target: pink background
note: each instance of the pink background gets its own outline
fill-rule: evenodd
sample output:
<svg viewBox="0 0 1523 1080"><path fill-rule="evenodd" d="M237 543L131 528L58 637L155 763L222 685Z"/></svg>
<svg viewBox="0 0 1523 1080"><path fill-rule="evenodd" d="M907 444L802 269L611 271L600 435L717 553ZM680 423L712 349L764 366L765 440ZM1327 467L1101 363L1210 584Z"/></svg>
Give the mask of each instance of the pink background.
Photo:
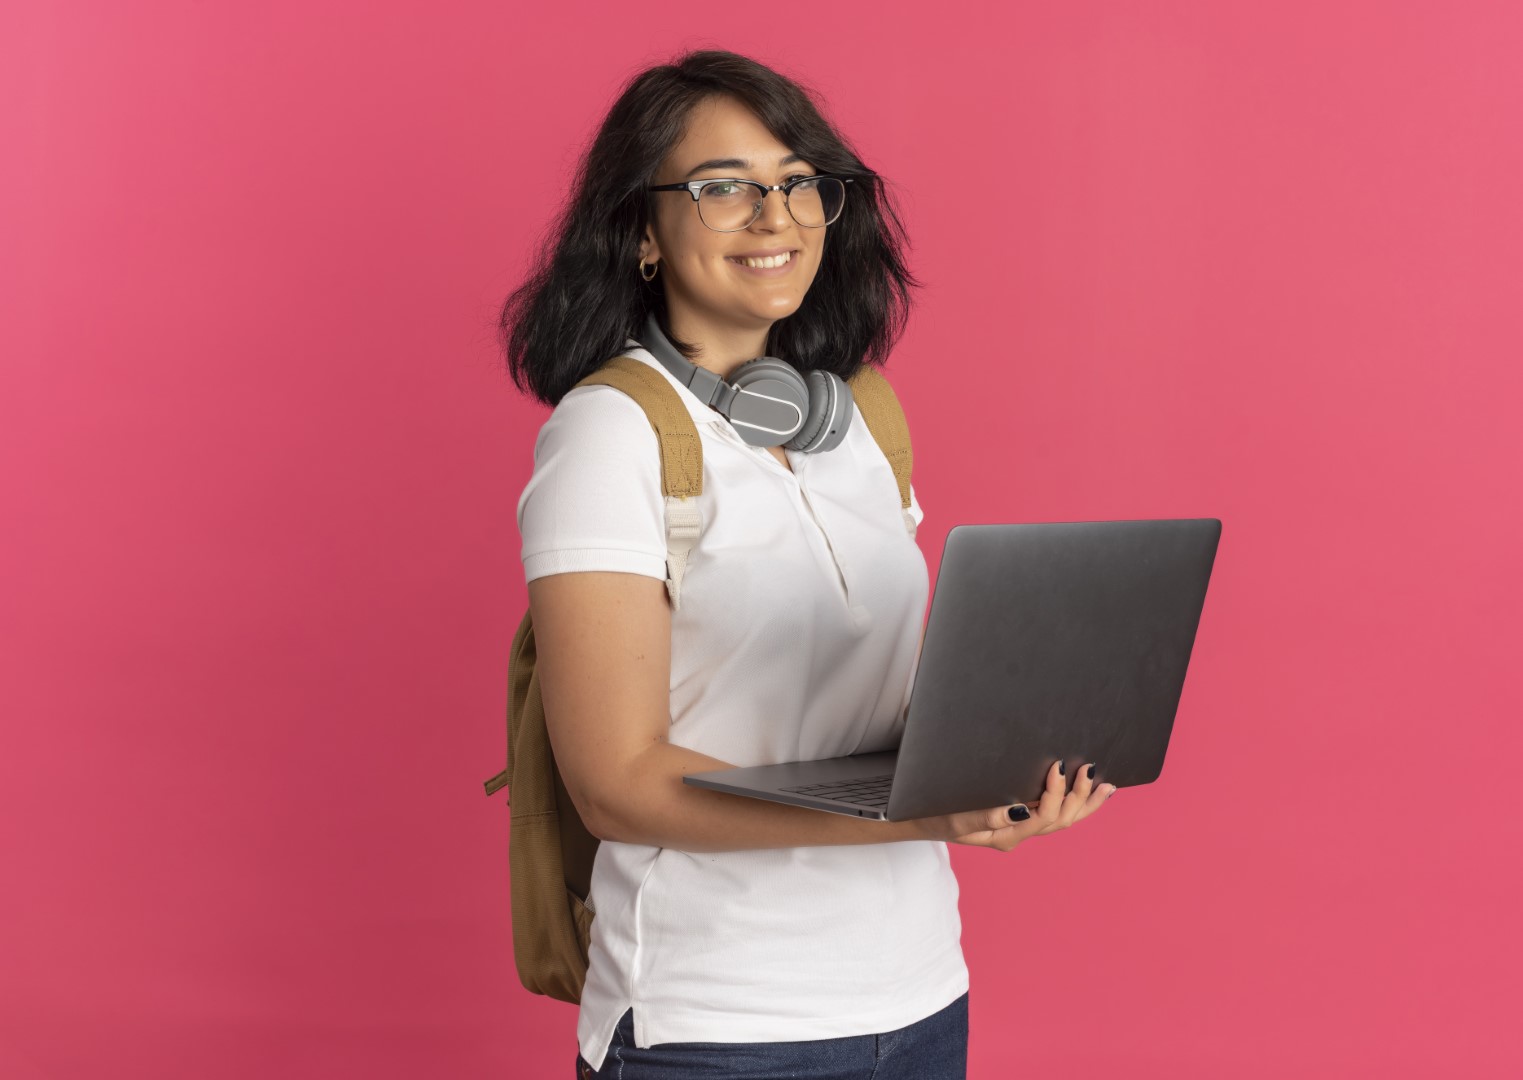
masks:
<svg viewBox="0 0 1523 1080"><path fill-rule="evenodd" d="M911 419L930 566L954 523L1202 515L1224 520L1220 554L1164 774L1068 832L1001 854L955 847L971 981L970 1075L1413 1077L1519 1074L1519 984L1519 377L1523 231L1523 20L1515 3L740 5L721 22L710 5L179 3L7 5L0 19L3 532L3 750L0 754L0 1077L571 1077L575 1008L522 990L511 963L504 806L480 787L503 763L506 648L526 602L513 512L544 410L516 396L492 339L495 314L557 206L578 153L625 77L688 46L732 47L814 84L841 127L898 192L926 289L888 372Z"/></svg>

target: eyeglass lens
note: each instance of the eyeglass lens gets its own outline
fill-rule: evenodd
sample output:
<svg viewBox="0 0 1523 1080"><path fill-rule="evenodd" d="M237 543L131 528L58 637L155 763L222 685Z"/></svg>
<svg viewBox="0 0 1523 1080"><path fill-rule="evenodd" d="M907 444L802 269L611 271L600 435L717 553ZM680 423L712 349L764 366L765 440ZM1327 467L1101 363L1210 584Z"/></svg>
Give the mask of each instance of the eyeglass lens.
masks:
<svg viewBox="0 0 1523 1080"><path fill-rule="evenodd" d="M736 231L749 227L760 213L763 193L750 184L731 182L711 183L701 189L699 211L704 224L716 231ZM845 183L836 178L820 177L798 183L788 192L787 205L794 219L803 227L822 227L836 220L844 205Z"/></svg>

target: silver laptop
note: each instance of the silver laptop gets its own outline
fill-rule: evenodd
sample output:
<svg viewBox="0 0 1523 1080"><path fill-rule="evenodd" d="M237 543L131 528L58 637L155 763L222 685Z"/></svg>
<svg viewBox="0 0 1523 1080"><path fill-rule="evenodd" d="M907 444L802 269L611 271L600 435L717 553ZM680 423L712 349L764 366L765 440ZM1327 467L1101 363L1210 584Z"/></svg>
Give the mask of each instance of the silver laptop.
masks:
<svg viewBox="0 0 1523 1080"><path fill-rule="evenodd" d="M686 784L846 814L895 821L1040 800L1051 763L1062 757L1071 783L1074 768L1096 762L1094 782L1133 786L1155 781L1161 773L1222 529L1218 518L1061 523L956 525L947 534L899 748L835 758L687 774Z"/></svg>

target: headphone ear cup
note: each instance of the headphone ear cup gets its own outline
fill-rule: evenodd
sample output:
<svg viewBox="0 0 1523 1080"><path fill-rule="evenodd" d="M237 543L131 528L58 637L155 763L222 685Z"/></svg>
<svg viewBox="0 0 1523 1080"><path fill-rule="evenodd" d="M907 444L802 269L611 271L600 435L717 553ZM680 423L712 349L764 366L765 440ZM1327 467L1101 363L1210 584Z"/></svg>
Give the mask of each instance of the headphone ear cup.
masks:
<svg viewBox="0 0 1523 1080"><path fill-rule="evenodd" d="M806 375L809 394L808 412L802 426L796 436L786 444L787 448L805 452L822 452L832 450L843 441L856 411L854 398L849 386L834 373L814 369Z"/></svg>
<svg viewBox="0 0 1523 1080"><path fill-rule="evenodd" d="M766 447L783 445L793 438L809 417L811 388L796 369L781 359L763 356L746 362L735 371L729 381L738 391L725 414L743 440L751 445Z"/></svg>

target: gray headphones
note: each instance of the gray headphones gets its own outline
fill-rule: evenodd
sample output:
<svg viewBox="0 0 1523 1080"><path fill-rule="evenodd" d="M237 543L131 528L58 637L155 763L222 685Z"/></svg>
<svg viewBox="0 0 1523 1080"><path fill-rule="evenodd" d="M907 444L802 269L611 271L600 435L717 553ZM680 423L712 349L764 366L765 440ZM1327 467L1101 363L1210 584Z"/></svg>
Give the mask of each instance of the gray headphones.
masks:
<svg viewBox="0 0 1523 1080"><path fill-rule="evenodd" d="M843 441L856 407L850 387L834 373L814 369L804 377L793 366L778 358L764 356L747 361L734 371L729 382L689 361L669 342L653 311L647 315L642 343L662 365L706 404L728 419L742 439L750 445L765 447L783 445L795 451L818 452L833 449Z"/></svg>

